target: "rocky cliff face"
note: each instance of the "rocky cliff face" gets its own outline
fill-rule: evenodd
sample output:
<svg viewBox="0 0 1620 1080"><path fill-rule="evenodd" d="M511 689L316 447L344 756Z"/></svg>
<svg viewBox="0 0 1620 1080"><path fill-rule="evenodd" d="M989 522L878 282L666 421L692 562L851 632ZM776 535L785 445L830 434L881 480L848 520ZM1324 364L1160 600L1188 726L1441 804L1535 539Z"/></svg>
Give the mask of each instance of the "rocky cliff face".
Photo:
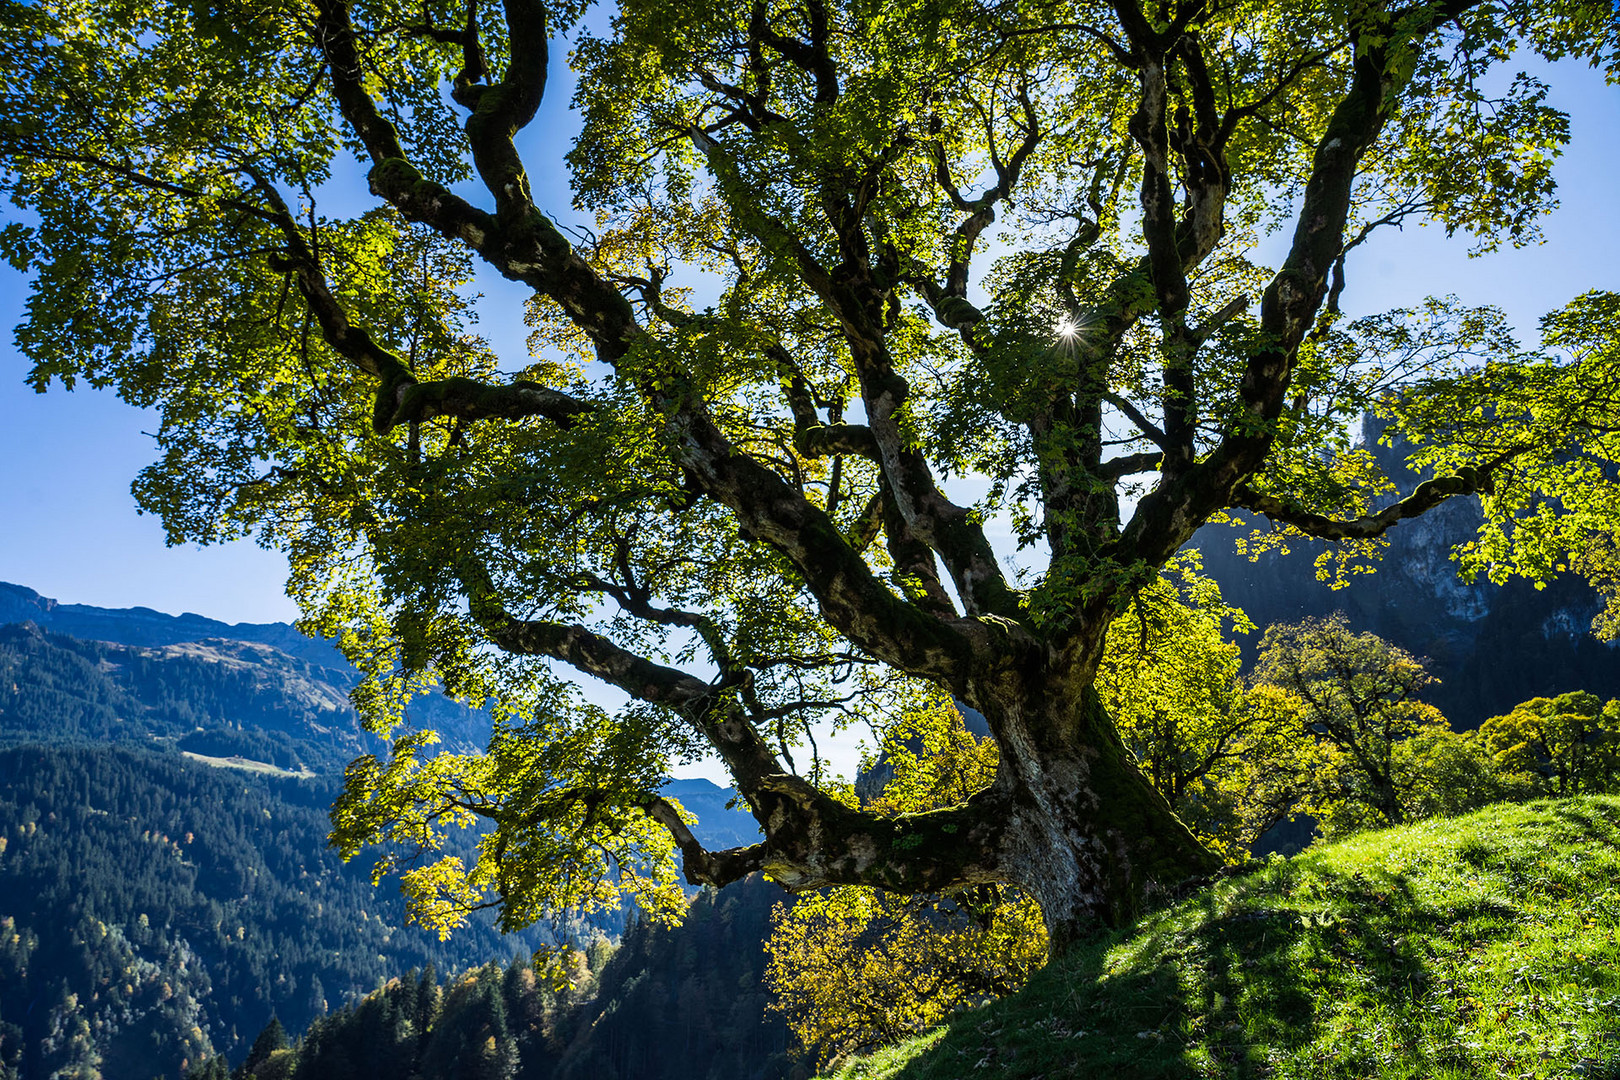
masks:
<svg viewBox="0 0 1620 1080"><path fill-rule="evenodd" d="M1356 629L1372 631L1431 661L1431 671L1442 681L1428 696L1462 730L1529 698L1582 688L1606 697L1620 696L1620 649L1595 640L1589 631L1602 603L1580 579L1562 578L1539 590L1522 581L1499 587L1482 580L1470 583L1458 578L1450 550L1473 536L1483 518L1477 499L1452 499L1427 515L1400 523L1389 534L1390 543L1375 573L1355 576L1347 587L1336 591L1315 579L1314 559L1328 544L1296 542L1289 556L1268 555L1253 563L1235 553L1234 543L1244 531L1228 526L1206 526L1192 541L1203 553L1206 571L1218 580L1228 601L1242 607L1259 627L1342 611ZM1407 448L1377 446L1382 425L1370 420L1364 428L1364 440L1406 493L1423 478L1403 467ZM1244 644L1252 659L1259 634Z"/></svg>

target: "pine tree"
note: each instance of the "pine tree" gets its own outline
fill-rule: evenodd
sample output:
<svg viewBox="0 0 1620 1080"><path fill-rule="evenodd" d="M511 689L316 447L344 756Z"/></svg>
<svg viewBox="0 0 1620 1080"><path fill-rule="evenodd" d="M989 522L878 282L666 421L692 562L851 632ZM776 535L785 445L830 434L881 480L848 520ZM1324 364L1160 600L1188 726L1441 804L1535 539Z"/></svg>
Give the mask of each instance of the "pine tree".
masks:
<svg viewBox="0 0 1620 1080"><path fill-rule="evenodd" d="M231 1075L226 1058L222 1055L216 1055L200 1061L197 1067L189 1070L185 1073L185 1080L230 1080ZM0 1079L7 1076L2 1067L0 1067Z"/></svg>
<svg viewBox="0 0 1620 1080"><path fill-rule="evenodd" d="M278 1017L273 1014L269 1022L256 1038L245 1061L233 1075L238 1080L252 1076L257 1068L270 1058L274 1051L289 1048L289 1042L284 1029Z"/></svg>

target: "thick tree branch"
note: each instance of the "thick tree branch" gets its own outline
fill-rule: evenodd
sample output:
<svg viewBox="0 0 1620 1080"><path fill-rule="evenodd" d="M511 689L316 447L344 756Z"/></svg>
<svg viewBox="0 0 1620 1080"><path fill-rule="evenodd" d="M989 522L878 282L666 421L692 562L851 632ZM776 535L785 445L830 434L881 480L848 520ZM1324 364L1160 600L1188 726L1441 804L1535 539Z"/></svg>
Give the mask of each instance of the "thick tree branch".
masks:
<svg viewBox="0 0 1620 1080"><path fill-rule="evenodd" d="M1168 476L1145 497L1112 551L1125 560L1157 564L1172 555L1215 510L1233 504L1235 489L1262 464L1275 439L1274 425L1282 411L1296 353L1326 295L1328 272L1343 248L1354 182L1362 158L1381 132L1410 73L1396 66L1400 53L1478 0L1454 0L1423 12L1423 21L1403 28L1411 37L1392 40L1395 18L1376 14L1377 26L1351 26L1356 49L1349 87L1334 109L1319 140L1302 199L1290 252L1261 299L1260 327L1266 342L1251 354L1238 390L1243 412L1209 457L1178 476Z"/></svg>
<svg viewBox="0 0 1620 1080"><path fill-rule="evenodd" d="M894 500L892 491L886 482L881 485L881 513L887 548L894 565L894 575L897 584L918 606L936 617L949 620L957 617L956 609L938 576L934 551L915 536Z"/></svg>
<svg viewBox="0 0 1620 1080"><path fill-rule="evenodd" d="M785 370L783 392L794 418L794 447L804 456L814 458L849 454L875 461L879 460L877 445L869 426L822 421L808 381L783 350L778 357L778 362Z"/></svg>
<svg viewBox="0 0 1620 1080"><path fill-rule="evenodd" d="M1163 324L1165 472L1170 477L1192 466L1198 413L1193 363L1197 347L1183 320L1191 299L1187 270L1213 251L1220 238L1228 174L1216 137L1218 117L1199 45L1190 33L1166 47L1167 39L1148 24L1134 0L1117 0L1116 7L1132 47L1141 90L1138 107L1130 123L1131 134L1143 152L1144 166L1140 195L1143 236L1160 319ZM1170 64L1178 62L1192 90L1196 119L1183 108L1177 111L1174 133L1170 126ZM1184 212L1177 218L1177 171L1186 196ZM1179 171L1172 166L1173 149L1181 161Z"/></svg>
<svg viewBox="0 0 1620 1080"><path fill-rule="evenodd" d="M970 348L976 348L980 345L973 331L985 318L983 312L964 297L952 295L925 273L918 271L910 271L905 274L902 280L916 290L931 309L937 322L947 328L957 330Z"/></svg>
<svg viewBox="0 0 1620 1080"><path fill-rule="evenodd" d="M795 66L813 77L816 89L814 98L819 105L829 105L836 101L840 92L837 70L828 48L830 27L829 16L824 0L808 0L806 7L810 21L811 41L807 43L778 33L770 27L765 5L757 0L751 9L750 36L754 43L768 46Z"/></svg>
<svg viewBox="0 0 1620 1080"><path fill-rule="evenodd" d="M645 811L670 831L683 855L683 869L689 883L722 886L760 868L790 891L799 892L839 884L868 885L901 892L934 892L1001 880L1001 822L1006 821L1000 798L988 788L959 806L922 814L903 814L892 818L843 805L796 777L782 774L762 782L750 797L767 835L762 843L716 852L707 852L666 799L648 798Z"/></svg>
<svg viewBox="0 0 1620 1080"><path fill-rule="evenodd" d="M1260 513L1273 520L1289 525L1310 536L1333 541L1378 537L1400 521L1422 515L1451 497L1492 491L1491 471L1512 455L1504 455L1491 465L1463 470L1454 475L1429 479L1419 484L1411 494L1378 512L1351 519L1335 519L1302 510L1277 497L1256 491L1242 483L1234 490L1232 505Z"/></svg>
<svg viewBox="0 0 1620 1080"><path fill-rule="evenodd" d="M335 0L319 0L314 28L316 43L325 58L334 96L343 116L360 141L373 166L369 178L372 191L397 207L409 220L421 222L450 237L459 239L485 254L496 230L494 218L442 186L427 180L407 163L404 148L392 123L384 117L366 88L366 78L347 5Z"/></svg>
<svg viewBox="0 0 1620 1080"><path fill-rule="evenodd" d="M955 684L972 665L975 654L994 655L1003 647L1001 638L975 619L956 619L947 624L927 614L895 594L874 573L828 515L755 460L733 451L705 415L685 411L672 418L675 439L685 450L685 462L703 489L732 509L745 534L771 543L794 564L831 624L861 648L904 671Z"/></svg>
<svg viewBox="0 0 1620 1080"><path fill-rule="evenodd" d="M509 63L500 82L478 94L473 112L466 121L466 132L475 168L495 200L498 220L515 221L534 211L529 180L512 138L534 118L544 95L549 54L549 31L544 0L507 0L504 4L508 34Z"/></svg>
<svg viewBox="0 0 1620 1080"><path fill-rule="evenodd" d="M743 719L722 688L632 652L585 627L546 620L522 620L509 614L494 595L493 587L475 571L463 575L471 612L492 642L505 651L521 655L541 656L567 663L578 671L618 688L637 700L669 708L688 722L715 750L745 793L764 778L782 772L775 754L750 723Z"/></svg>
<svg viewBox="0 0 1620 1080"><path fill-rule="evenodd" d="M924 454L912 444L901 418L910 385L894 368L880 340L850 333L869 423L878 447L884 474L898 510L913 535L940 554L969 615L987 614L1015 620L1022 617L1019 600L1007 581L986 535L967 509L950 501L938 487Z"/></svg>
<svg viewBox="0 0 1620 1080"><path fill-rule="evenodd" d="M767 831L764 871L790 891L797 892L839 884L867 885L901 893L940 892L967 885L992 883L1004 879L1002 845L1010 808L1006 796L996 787L983 789L963 803L945 809L890 817L847 806L797 778L784 775L765 780L758 795L781 808Z"/></svg>
<svg viewBox="0 0 1620 1080"><path fill-rule="evenodd" d="M279 227L287 246L287 254L272 256L272 266L290 274L321 330L323 341L362 371L380 380L373 410L373 428L380 434L404 423L417 423L441 416L454 416L467 420L545 417L564 427L595 406L569 395L528 381L494 385L463 377L419 383L403 358L374 339L366 330L353 324L343 304L333 294L316 255L276 188L254 170L244 170L254 181L270 209L265 215Z"/></svg>
<svg viewBox="0 0 1620 1080"><path fill-rule="evenodd" d="M1163 454L1157 451L1141 452L1109 459L1102 463L1099 471L1101 476L1110 480L1117 480L1127 476L1159 469L1163 459Z"/></svg>
<svg viewBox="0 0 1620 1080"><path fill-rule="evenodd" d="M789 254L799 266L802 280L839 316L861 383L869 428L901 512L914 534L941 555L970 614L989 613L1016 619L1020 608L982 531L965 508L954 505L941 493L922 454L912 446L896 420L909 388L889 359L884 341L884 308L888 293L873 280L861 218L854 203L837 190L830 179L822 186L821 199L837 234L844 260L835 273L823 266L790 228L766 214L746 214L741 221L767 248ZM736 164L717 142L699 129L688 133L723 189L733 194L732 207L748 206L754 200ZM780 532L762 533L781 546ZM840 437L866 439L855 431L846 431Z"/></svg>
<svg viewBox="0 0 1620 1080"><path fill-rule="evenodd" d="M722 887L762 868L766 858L766 845L762 843L714 852L706 850L680 816L675 806L663 797L652 797L645 804L647 814L668 829L681 852L684 875L690 884Z"/></svg>
<svg viewBox="0 0 1620 1080"><path fill-rule="evenodd" d="M829 457L843 455L857 456L874 461L878 460L878 449L870 428L863 425L842 423L838 424L821 424L810 428L795 430L794 446L807 457Z"/></svg>
<svg viewBox="0 0 1620 1080"><path fill-rule="evenodd" d="M333 91L345 119L359 137L373 165L368 177L372 191L392 204L407 218L467 244L504 276L520 281L553 298L590 338L605 363L620 361L641 332L628 301L576 253L551 220L530 205L526 177L510 138L532 116L544 87L544 73L524 72L515 61L501 86L480 97L479 109L468 123L468 136L480 174L496 196L499 215L491 215L422 175L407 159L394 127L381 113L369 93L347 6L334 0L321 0L317 7L316 36L331 75ZM530 60L546 45L533 39L544 32L544 12L535 6L514 0L509 11L514 48L527 49L522 55Z"/></svg>
<svg viewBox="0 0 1620 1080"><path fill-rule="evenodd" d="M398 406L389 421L389 426L447 416L469 420L543 417L567 429L578 416L594 411L596 405L573 396L529 381L517 381L507 384L490 384L467 378L451 378L421 383L410 381L398 390Z"/></svg>
<svg viewBox="0 0 1620 1080"><path fill-rule="evenodd" d="M492 612L487 601L477 597L475 615L492 641L505 651L521 655L543 656L566 662L583 673L615 687L640 700L684 712L713 706L716 687L683 671L657 663L621 647L604 636L579 625L543 620L521 620L502 611Z"/></svg>
<svg viewBox="0 0 1620 1080"><path fill-rule="evenodd" d="M360 140L370 158L375 162L406 157L396 129L380 112L365 87L366 75L347 6L339 0L317 0L315 30L316 43L323 53L331 79L332 88L340 110Z"/></svg>

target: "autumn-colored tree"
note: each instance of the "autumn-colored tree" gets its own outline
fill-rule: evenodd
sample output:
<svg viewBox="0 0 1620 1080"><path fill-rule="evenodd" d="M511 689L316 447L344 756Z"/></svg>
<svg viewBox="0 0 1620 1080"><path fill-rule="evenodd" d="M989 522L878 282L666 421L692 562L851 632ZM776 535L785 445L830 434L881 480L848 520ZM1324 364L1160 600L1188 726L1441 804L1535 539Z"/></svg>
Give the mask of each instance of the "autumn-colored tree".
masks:
<svg viewBox="0 0 1620 1080"><path fill-rule="evenodd" d="M1377 824L1401 824L1411 819L1420 769L1412 768L1410 739L1449 731L1449 724L1436 708L1421 700L1419 692L1433 681L1422 661L1373 633L1353 633L1342 613L1324 618L1273 626L1266 631L1254 675L1256 681L1279 689L1294 699L1297 719L1323 752L1309 796L1309 809L1321 820L1325 832L1334 836Z"/></svg>
<svg viewBox="0 0 1620 1080"><path fill-rule="evenodd" d="M937 1024L958 1009L1016 991L1046 959L1046 937L1037 905L1013 888L983 886L946 895L907 895L864 886L841 886L806 896L774 911L766 977L796 1036L825 1059L886 1044ZM970 733L949 700L938 700L893 728L869 767L881 761L888 780L870 808L887 813L924 812L951 805L992 784L998 758L994 741Z"/></svg>
<svg viewBox="0 0 1620 1080"><path fill-rule="evenodd" d="M1516 797L1516 786L1498 772L1479 731L1457 732L1444 728L1427 728L1398 746L1395 763L1399 787L1406 791L1404 807L1411 820L1437 816L1453 816Z"/></svg>
<svg viewBox="0 0 1620 1080"><path fill-rule="evenodd" d="M690 881L721 884L762 869L790 889L866 884L909 894L1012 883L1037 899L1055 945L1219 864L1132 761L1096 686L1114 620L1205 522L1241 507L1289 530L1357 547L1449 498L1479 494L1487 522L1464 568L1542 577L1614 529L1620 452L1620 295L1590 292L1545 323L1545 352L1515 343L1498 313L1420 297L1384 316L1347 322L1338 309L1359 260L1393 225L1424 219L1485 249L1535 240L1568 124L1512 56L1578 57L1620 74L1620 33L1607 0L893 0L622 0L609 18L543 0L2 0L0 146L6 194L23 215L0 231L0 253L31 275L32 300L18 338L36 386L90 382L155 411L159 458L135 486L177 542L254 535L288 552L308 631L337 637L370 675L357 700L380 731L435 682L502 717L487 756L428 755L418 734L351 768L334 835L349 853L377 841L428 923L450 927L473 905L499 903L507 925L629 893L652 911L679 907L676 852ZM909 700L946 694L984 714L1000 751L994 783L947 809L892 815L845 801L815 754L817 725L893 724ZM658 787L679 760L719 758L764 833L758 844L709 852ZM1431 477L1404 498L1347 437L1349 419L1381 407ZM477 332L517 313L479 298L478 271L525 289L535 353L516 357ZM541 116L553 41L567 33L578 72L579 137ZM524 159L550 167L567 153L574 200L597 220L572 232L538 200ZM479 817L492 828L470 866L437 851L445 827ZM608 683L630 702L613 710L585 702L563 684L563 672Z"/></svg>
<svg viewBox="0 0 1620 1080"><path fill-rule="evenodd" d="M1112 627L1098 677L1098 691L1138 765L1155 788L1198 837L1229 862L1243 862L1259 836L1293 809L1314 769L1314 746L1299 720L1296 700L1264 686L1249 686L1240 676L1242 651L1229 634L1250 632L1254 628L1242 611L1224 604L1215 581L1201 575L1195 552L1174 559L1161 579L1140 590Z"/></svg>

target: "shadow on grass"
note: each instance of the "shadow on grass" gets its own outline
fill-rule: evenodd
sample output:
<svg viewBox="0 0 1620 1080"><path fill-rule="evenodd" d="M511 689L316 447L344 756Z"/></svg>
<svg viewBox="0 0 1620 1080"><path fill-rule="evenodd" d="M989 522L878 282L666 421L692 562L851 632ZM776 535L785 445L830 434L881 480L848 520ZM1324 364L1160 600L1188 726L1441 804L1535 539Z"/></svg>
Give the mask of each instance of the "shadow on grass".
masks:
<svg viewBox="0 0 1620 1080"><path fill-rule="evenodd" d="M1362 838L1228 879L1172 908L1149 915L1133 928L1080 943L1039 973L1020 994L958 1016L923 1042L892 1048L840 1070L841 1080L873 1075L919 1080L970 1078L1146 1080L1306 1077L1316 1080L1460 1080L1486 1076L1554 1076L1567 1080L1620 1080L1620 799L1585 797L1496 806L1383 837Z"/></svg>
<svg viewBox="0 0 1620 1080"><path fill-rule="evenodd" d="M1081 944L1041 973L1020 996L952 1021L941 1041L895 1074L910 1080L973 1076L1168 1078L1269 1076L1282 1056L1313 1074L1352 1077L1376 1075L1379 1055L1398 1051L1410 1076L1465 1071L1476 1065L1461 1042L1424 1039L1434 1006L1466 1016L1467 1001L1447 1003L1447 990L1420 946L1426 937L1443 933L1464 944L1517 913L1503 900L1478 896L1439 908L1422 901L1405 875L1342 874L1318 868L1307 876L1271 869L1145 921L1127 938L1114 934ZM1322 1061L1310 1061L1320 1030L1347 1009L1381 1015L1377 1040L1330 1039ZM1302 889L1289 907L1278 901L1292 883Z"/></svg>
<svg viewBox="0 0 1620 1080"><path fill-rule="evenodd" d="M1589 802L1561 802L1547 804L1544 808L1554 817L1578 830L1579 838L1593 840L1612 848L1620 848L1620 827L1613 818L1602 812L1603 806Z"/></svg>

